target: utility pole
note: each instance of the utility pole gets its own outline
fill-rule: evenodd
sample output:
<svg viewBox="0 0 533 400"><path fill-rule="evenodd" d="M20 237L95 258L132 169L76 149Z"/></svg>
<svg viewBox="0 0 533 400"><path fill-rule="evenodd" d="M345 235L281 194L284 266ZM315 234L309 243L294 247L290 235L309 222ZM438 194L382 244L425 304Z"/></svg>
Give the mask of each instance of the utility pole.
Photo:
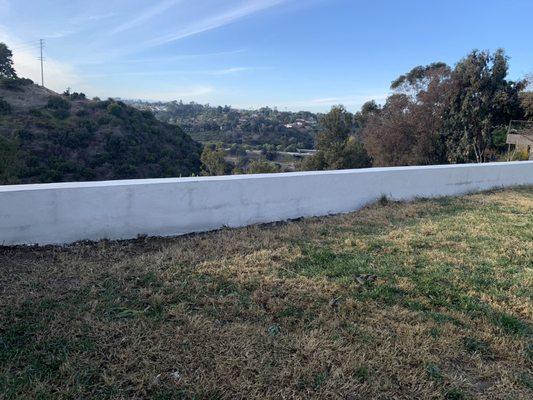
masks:
<svg viewBox="0 0 533 400"><path fill-rule="evenodd" d="M44 86L44 71L43 64L44 60L43 55L44 39L40 39L40 57L41 75L41 84L43 88Z"/></svg>

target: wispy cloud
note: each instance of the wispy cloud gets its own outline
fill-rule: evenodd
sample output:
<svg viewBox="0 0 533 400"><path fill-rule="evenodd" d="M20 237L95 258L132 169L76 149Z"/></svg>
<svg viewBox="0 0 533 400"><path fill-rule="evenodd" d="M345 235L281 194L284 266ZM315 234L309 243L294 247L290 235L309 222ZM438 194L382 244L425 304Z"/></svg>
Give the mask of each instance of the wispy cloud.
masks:
<svg viewBox="0 0 533 400"><path fill-rule="evenodd" d="M227 75L236 74L242 72L250 71L253 69L249 67L231 67L233 68L228 68L224 69L209 71L205 71L206 74L215 75Z"/></svg>
<svg viewBox="0 0 533 400"><path fill-rule="evenodd" d="M373 94L360 94L344 96L332 97L318 98L312 99L305 101L305 103L315 105L322 105L331 106L339 104L348 105L358 105L363 103L368 100L372 100L381 101L386 99L388 93L377 93Z"/></svg>
<svg viewBox="0 0 533 400"><path fill-rule="evenodd" d="M360 93L356 94L353 94L341 96L333 96L329 97L313 98L305 100L301 100L288 103L277 103L278 107L295 110L301 110L305 109L307 110L324 111L333 106L341 104L353 110L359 109L366 101L374 100L379 103L383 103L386 99L389 93Z"/></svg>
<svg viewBox="0 0 533 400"><path fill-rule="evenodd" d="M112 34L116 34L133 28L138 26L155 17L161 14L167 10L181 2L181 0L164 0L166 1L161 1L149 8L144 10L138 17L128 21L120 25L108 33Z"/></svg>
<svg viewBox="0 0 533 400"><path fill-rule="evenodd" d="M268 9L286 2L288 0L255 0L225 12L195 22L175 32L152 39L143 43L145 47L149 47L156 46L175 41L211 30L233 23L240 19L258 12Z"/></svg>
<svg viewBox="0 0 533 400"><path fill-rule="evenodd" d="M79 16L69 19L66 23L66 28L58 31L46 34L41 37L48 39L59 39L67 37L85 30L89 28L96 23L109 18L116 16L116 13L102 13L104 14L83 15Z"/></svg>
<svg viewBox="0 0 533 400"><path fill-rule="evenodd" d="M142 77L152 76L185 75L204 75L219 76L230 75L253 70L251 67L231 67L231 68L208 70L166 70L144 71L129 71L93 74L85 75L89 78L100 78L116 76L118 77L131 76L144 76Z"/></svg>
<svg viewBox="0 0 533 400"><path fill-rule="evenodd" d="M0 0L0 13L7 13L10 9L10 4L8 0Z"/></svg>
<svg viewBox="0 0 533 400"><path fill-rule="evenodd" d="M199 97L214 93L214 88L211 86L195 86L189 87L175 88L171 90L160 91L144 90L139 90L133 89L124 91L118 95L123 98L134 99L139 99L151 101L160 101L183 100L187 101L192 100L198 100Z"/></svg>
<svg viewBox="0 0 533 400"><path fill-rule="evenodd" d="M113 12L109 12L111 13L106 13L90 15L86 17L85 18L90 21L98 21L116 16L117 14Z"/></svg>
<svg viewBox="0 0 533 400"><path fill-rule="evenodd" d="M201 59L204 58L229 56L233 55L240 54L246 51L245 49L238 49L236 50L224 51L209 53L186 54L158 57L136 58L132 58L118 59L113 61L113 65L124 64L130 65L135 64L142 64L161 63L177 61ZM102 56L93 60L87 59L80 61L74 62L74 64L92 65L105 64L109 64L109 57Z"/></svg>
<svg viewBox="0 0 533 400"><path fill-rule="evenodd" d="M66 37L71 35L79 31L79 29L72 29L68 30L64 30L55 32L49 34L45 34L43 37L46 39L57 39Z"/></svg>

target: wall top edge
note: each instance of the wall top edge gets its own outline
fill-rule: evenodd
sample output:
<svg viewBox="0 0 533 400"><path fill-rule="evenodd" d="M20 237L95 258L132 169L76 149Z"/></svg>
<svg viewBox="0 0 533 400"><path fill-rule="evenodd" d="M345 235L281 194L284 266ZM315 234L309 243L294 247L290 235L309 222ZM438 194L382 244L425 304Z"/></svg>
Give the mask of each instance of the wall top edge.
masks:
<svg viewBox="0 0 533 400"><path fill-rule="evenodd" d="M467 164L451 164L419 166L383 167L337 170L293 172L279 173L217 176L170 178L140 179L97 181L52 183L38 184L4 185L0 185L0 193L5 192L60 189L91 188L106 187L131 186L157 184L165 184L193 182L249 180L270 178L283 179L292 177L307 176L312 176L356 174L372 174L382 172L387 172L421 170L455 169L476 168L487 168L499 166L503 167L508 166L531 166L533 172L533 161L514 161L510 162L497 162L477 164L473 163Z"/></svg>

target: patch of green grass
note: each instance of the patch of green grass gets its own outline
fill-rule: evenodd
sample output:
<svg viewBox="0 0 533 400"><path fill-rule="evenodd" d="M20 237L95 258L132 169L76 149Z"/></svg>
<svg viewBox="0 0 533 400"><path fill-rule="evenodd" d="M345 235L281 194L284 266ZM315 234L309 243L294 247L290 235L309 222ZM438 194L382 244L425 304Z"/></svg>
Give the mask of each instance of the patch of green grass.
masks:
<svg viewBox="0 0 533 400"><path fill-rule="evenodd" d="M447 400L462 400L466 399L466 397L463 391L458 388L452 388L446 392L444 398Z"/></svg>
<svg viewBox="0 0 533 400"><path fill-rule="evenodd" d="M531 324L516 317L503 312L494 312L491 319L493 323L507 333L519 335L528 336L532 334Z"/></svg>
<svg viewBox="0 0 533 400"><path fill-rule="evenodd" d="M318 390L327 380L330 374L330 368L326 368L326 369L315 376L314 381L313 388L314 390Z"/></svg>
<svg viewBox="0 0 533 400"><path fill-rule="evenodd" d="M440 369L436 364L431 363L427 365L426 370L429 377L433 380L438 382L442 382L444 378Z"/></svg>
<svg viewBox="0 0 533 400"><path fill-rule="evenodd" d="M466 350L471 353L479 353L485 355L491 354L491 350L490 345L486 342L482 340L476 338L470 337L464 337L463 340L463 344Z"/></svg>
<svg viewBox="0 0 533 400"><path fill-rule="evenodd" d="M485 234L469 235L461 225L465 216L485 221L489 218L504 224L514 224L512 220L506 220L505 214L506 208L500 205L485 205L481 209L460 199L446 198L434 201L440 206L435 213L429 215L422 212L418 214L422 221L430 221L435 227L433 231L453 242L459 243L464 247L459 251L439 245L439 240L424 233L417 225L421 220L410 218L391 218L392 222L409 233L408 252L385 235L386 231L379 234L357 236L366 244L366 248L340 251L331 247L330 240L326 246L304 244L302 248L302 257L290 265L288 269L298 274L314 278L323 278L347 285L353 284L358 274L373 273L380 278L376 284L366 285L352 294L355 298L381 302L388 305L401 304L406 308L426 314L438 321L443 318L451 322L460 324L455 318L444 317L444 311L466 313L473 319L487 319L508 334L528 335L531 331L530 323L510 314L496 311L481 299L481 294L487 294L506 302L510 288L519 296L526 297L530 293L524 286L523 268L516 268L517 262L523 261L527 265L527 253L512 261L507 257L487 258L485 253L493 251L495 238L501 232L487 229ZM527 227L533 225L531 221L521 226L515 224L515 230L508 229L507 235L527 236ZM456 263L444 262L434 258L435 251L460 260ZM399 279L408 279L413 285L409 291L396 285ZM501 269L509 270L505 280L501 279Z"/></svg>
<svg viewBox="0 0 533 400"><path fill-rule="evenodd" d="M368 379L370 374L369 370L367 366L361 365L356 368L354 374L357 380L361 383L366 382Z"/></svg>
<svg viewBox="0 0 533 400"><path fill-rule="evenodd" d="M521 384L528 389L533 391L533 376L531 373L527 372L523 372L519 375L518 379Z"/></svg>
<svg viewBox="0 0 533 400"><path fill-rule="evenodd" d="M50 299L44 299L32 302L28 301L23 303L18 307L13 307L6 310L5 326L0 329L0 365L13 373L11 376L0 375L1 388L6 398L17 398L21 394L38 384L43 385L36 398L54 398L52 384L60 385L61 380L71 373L70 379L72 383L69 391L72 395L81 394L101 379L100 370L85 357L95 351L95 344L88 336L72 337L60 329L64 328L59 324L59 329L51 333L48 330L49 325L60 319L67 323L75 323L85 333L90 329L82 323L75 321L78 309L67 301L60 302ZM67 363L76 363L70 367L66 367Z"/></svg>

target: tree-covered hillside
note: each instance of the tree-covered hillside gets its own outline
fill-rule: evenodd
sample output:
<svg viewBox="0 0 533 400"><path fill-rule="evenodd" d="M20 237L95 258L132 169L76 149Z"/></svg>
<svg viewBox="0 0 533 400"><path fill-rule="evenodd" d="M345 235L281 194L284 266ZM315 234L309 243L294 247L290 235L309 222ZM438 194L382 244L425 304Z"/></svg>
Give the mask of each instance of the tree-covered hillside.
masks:
<svg viewBox="0 0 533 400"><path fill-rule="evenodd" d="M0 184L96 180L188 176L200 173L201 145L176 126L158 121L151 112L138 110L123 103L112 100L87 100L83 94L73 93L58 94L22 79L5 77L0 80Z"/></svg>
<svg viewBox="0 0 533 400"><path fill-rule="evenodd" d="M159 120L178 125L187 133L196 140L206 143L219 143L225 146L236 144L257 147L266 144L276 146L277 150L284 150L293 151L297 148L313 148L314 137L317 131L317 115L310 112L290 112L264 107L257 110L245 110L224 106L213 107L192 102L187 104L178 101L154 103L130 100L126 102L142 110L151 110Z"/></svg>

